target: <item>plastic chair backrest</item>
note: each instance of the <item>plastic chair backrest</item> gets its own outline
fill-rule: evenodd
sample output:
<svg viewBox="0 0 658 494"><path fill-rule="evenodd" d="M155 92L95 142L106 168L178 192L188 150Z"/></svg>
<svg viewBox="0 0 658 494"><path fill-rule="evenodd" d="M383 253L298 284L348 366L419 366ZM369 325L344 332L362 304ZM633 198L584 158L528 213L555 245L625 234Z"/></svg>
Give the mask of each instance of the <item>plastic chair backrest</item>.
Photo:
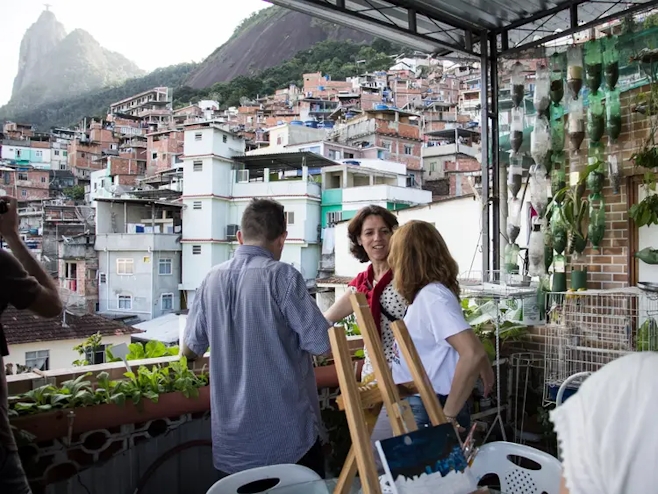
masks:
<svg viewBox="0 0 658 494"><path fill-rule="evenodd" d="M253 494L260 492L268 492L273 489L283 494L283 488L311 482L319 483L319 488L313 487L314 492L330 494L321 481L321 477L314 471L306 467L293 464L280 464L250 469L230 475L218 481L208 490L206 494L238 494L244 491Z"/></svg>
<svg viewBox="0 0 658 494"><path fill-rule="evenodd" d="M548 454L531 447L503 441L485 444L481 447L474 460L471 470L478 482L486 475L495 474L499 478L501 491L507 494L559 494L562 469L560 461ZM538 464L541 468L537 470L523 467L514 463L515 457L524 458Z"/></svg>

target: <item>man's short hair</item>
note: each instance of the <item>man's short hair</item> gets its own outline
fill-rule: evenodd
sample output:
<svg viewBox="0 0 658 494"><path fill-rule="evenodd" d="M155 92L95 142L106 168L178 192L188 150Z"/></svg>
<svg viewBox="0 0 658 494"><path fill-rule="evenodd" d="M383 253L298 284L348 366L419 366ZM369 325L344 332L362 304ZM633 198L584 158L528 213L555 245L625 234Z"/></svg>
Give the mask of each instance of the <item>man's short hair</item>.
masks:
<svg viewBox="0 0 658 494"><path fill-rule="evenodd" d="M240 229L244 240L252 242L272 242L285 233L287 228L284 210L284 206L276 201L268 199L253 199L244 211L241 221Z"/></svg>

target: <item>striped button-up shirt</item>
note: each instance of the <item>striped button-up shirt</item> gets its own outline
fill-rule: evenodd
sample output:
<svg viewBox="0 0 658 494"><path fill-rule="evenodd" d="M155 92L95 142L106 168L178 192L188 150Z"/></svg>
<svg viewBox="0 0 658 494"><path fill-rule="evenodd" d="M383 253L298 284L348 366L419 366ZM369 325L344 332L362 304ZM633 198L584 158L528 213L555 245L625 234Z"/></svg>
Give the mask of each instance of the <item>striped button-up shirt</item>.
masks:
<svg viewBox="0 0 658 494"><path fill-rule="evenodd" d="M321 423L318 396L311 355L320 355L329 352L328 323L308 292L302 275L290 265L276 261L268 251L254 246L240 246L232 259L212 269L197 291L187 319L185 342L189 349L199 356L210 349L211 418L214 467L222 472L233 473L254 467L298 462L319 438Z"/></svg>

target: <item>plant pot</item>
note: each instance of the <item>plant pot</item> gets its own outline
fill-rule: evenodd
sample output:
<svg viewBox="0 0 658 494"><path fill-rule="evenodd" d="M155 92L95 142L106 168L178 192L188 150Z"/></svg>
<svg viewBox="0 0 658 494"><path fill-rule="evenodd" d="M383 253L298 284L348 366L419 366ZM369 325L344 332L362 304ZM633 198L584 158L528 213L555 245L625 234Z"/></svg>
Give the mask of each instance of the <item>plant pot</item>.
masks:
<svg viewBox="0 0 658 494"><path fill-rule="evenodd" d="M571 289L576 290L587 289L587 268L584 268L580 270L571 270Z"/></svg>
<svg viewBox="0 0 658 494"><path fill-rule="evenodd" d="M315 376L318 389L323 388L335 388L339 387L337 372L336 367L334 364L316 367L314 368Z"/></svg>
<svg viewBox="0 0 658 494"><path fill-rule="evenodd" d="M11 419L11 425L35 435L35 443L43 442L69 436L69 423L71 427L71 434L76 435L95 430L101 430L136 423L141 423L164 418L175 417L191 413L197 413L210 410L210 386L199 388L199 398L185 398L181 392L167 393L159 395L157 404L144 398L140 409L129 400L124 405L108 404L59 410L19 417Z"/></svg>
<svg viewBox="0 0 658 494"><path fill-rule="evenodd" d="M552 281L552 292L567 292L567 277L566 273L554 273Z"/></svg>

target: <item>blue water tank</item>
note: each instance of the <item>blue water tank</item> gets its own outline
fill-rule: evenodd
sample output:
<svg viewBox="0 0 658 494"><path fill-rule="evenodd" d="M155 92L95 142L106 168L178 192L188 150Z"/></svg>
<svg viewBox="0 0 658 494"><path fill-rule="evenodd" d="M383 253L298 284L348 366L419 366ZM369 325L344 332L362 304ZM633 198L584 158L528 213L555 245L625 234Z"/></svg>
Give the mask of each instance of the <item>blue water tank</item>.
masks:
<svg viewBox="0 0 658 494"><path fill-rule="evenodd" d="M295 120L290 122L290 125L299 126L303 126L304 124L304 122L302 121Z"/></svg>
<svg viewBox="0 0 658 494"><path fill-rule="evenodd" d="M344 163L346 164L358 166L360 165L360 163L359 161L351 160L345 160Z"/></svg>
<svg viewBox="0 0 658 494"><path fill-rule="evenodd" d="M317 128L318 126L318 122L314 120L308 120L310 121L305 121L304 124L306 127L313 128Z"/></svg>
<svg viewBox="0 0 658 494"><path fill-rule="evenodd" d="M329 120L327 121L320 122L318 125L318 128L323 128L330 129L334 127L334 122Z"/></svg>
<svg viewBox="0 0 658 494"><path fill-rule="evenodd" d="M353 118L355 115L355 113L350 111L345 114L345 118L348 119Z"/></svg>
<svg viewBox="0 0 658 494"><path fill-rule="evenodd" d="M375 105L374 109L377 110L385 110L389 109L388 105L380 104L376 105Z"/></svg>

